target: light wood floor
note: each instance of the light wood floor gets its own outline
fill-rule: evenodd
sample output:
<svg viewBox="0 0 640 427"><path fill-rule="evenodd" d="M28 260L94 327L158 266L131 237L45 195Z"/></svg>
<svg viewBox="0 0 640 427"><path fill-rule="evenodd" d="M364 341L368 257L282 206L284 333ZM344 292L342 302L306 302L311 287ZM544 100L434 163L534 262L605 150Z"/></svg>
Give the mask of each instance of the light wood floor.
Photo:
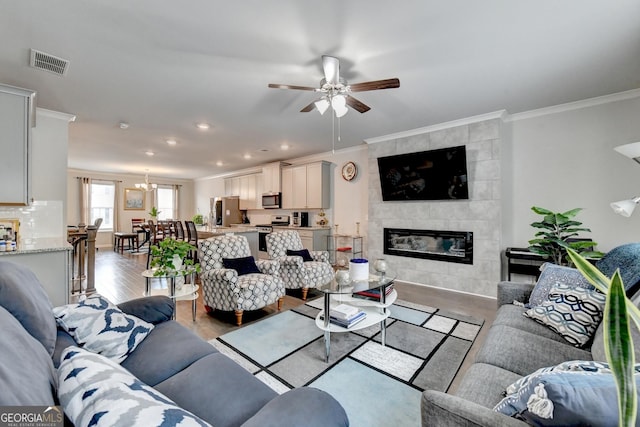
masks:
<svg viewBox="0 0 640 427"><path fill-rule="evenodd" d="M451 388L455 390L462 375L472 362L495 317L496 301L492 299L457 293L441 289L396 282L398 298L420 304L448 310L484 319L485 323L464 362ZM141 274L146 267L146 254L117 253L103 247L96 253L96 290L115 304L143 296L145 281ZM207 341L239 328L235 324L235 315L231 312L216 311L210 315L205 312L201 292L197 302L197 311L196 322L192 320L191 301L177 301L177 321ZM276 314L277 308L273 305L260 310L244 313L243 327L257 320ZM290 309L304 303L297 291L287 291L282 310ZM154 280L154 286L163 286L164 284ZM310 293L311 297L320 293Z"/></svg>

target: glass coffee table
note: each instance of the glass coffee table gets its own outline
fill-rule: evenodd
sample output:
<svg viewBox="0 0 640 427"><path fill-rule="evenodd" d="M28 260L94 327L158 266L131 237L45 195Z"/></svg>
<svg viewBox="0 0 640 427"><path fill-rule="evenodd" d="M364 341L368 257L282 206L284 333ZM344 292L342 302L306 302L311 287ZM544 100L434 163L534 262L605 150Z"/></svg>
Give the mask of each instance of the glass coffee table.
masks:
<svg viewBox="0 0 640 427"><path fill-rule="evenodd" d="M376 273L369 275L368 280L356 281L349 281L345 283L339 283L334 279L330 282L317 288L324 293L324 309L320 311L315 320L317 327L324 331L325 349L325 361L328 362L330 351L330 334L348 332L360 330L379 323L381 332L381 344L385 346L386 336L386 320L390 314L388 307L396 301L398 292L394 289L387 295L386 288L394 282L396 276L388 273L384 275ZM356 307L364 312L366 316L363 320L347 328L330 322L329 316L323 315L330 312L330 307L339 304L344 304ZM378 293L378 299L364 298L354 296L357 292L373 291Z"/></svg>

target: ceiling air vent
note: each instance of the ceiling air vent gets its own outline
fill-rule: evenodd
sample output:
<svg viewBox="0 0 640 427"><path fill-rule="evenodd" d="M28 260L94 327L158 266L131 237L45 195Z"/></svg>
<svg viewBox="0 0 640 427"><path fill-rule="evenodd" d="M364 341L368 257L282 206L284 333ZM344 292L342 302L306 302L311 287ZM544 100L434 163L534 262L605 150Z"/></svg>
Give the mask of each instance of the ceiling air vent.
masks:
<svg viewBox="0 0 640 427"><path fill-rule="evenodd" d="M60 76L66 75L70 61L42 52L31 48L30 62L30 66L35 68L53 73Z"/></svg>

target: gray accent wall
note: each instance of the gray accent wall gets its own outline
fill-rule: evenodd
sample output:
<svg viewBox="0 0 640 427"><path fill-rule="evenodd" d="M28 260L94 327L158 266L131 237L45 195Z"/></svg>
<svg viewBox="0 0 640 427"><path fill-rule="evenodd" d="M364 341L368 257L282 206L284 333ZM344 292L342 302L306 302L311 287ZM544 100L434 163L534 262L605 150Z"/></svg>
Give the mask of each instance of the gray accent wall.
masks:
<svg viewBox="0 0 640 427"><path fill-rule="evenodd" d="M385 258L389 266L404 281L495 297L497 284L501 277L502 200L502 167L501 155L504 143L504 121L499 113L493 118L459 124L455 122L432 130L426 128L411 135L378 139L369 145L368 171L369 175L368 242L368 258L372 261L378 258ZM377 161L378 157L450 147L460 145L466 145L470 195L468 200L382 202ZM474 259L472 265L388 255L383 255L383 231L385 227L397 228L469 231L474 232Z"/></svg>

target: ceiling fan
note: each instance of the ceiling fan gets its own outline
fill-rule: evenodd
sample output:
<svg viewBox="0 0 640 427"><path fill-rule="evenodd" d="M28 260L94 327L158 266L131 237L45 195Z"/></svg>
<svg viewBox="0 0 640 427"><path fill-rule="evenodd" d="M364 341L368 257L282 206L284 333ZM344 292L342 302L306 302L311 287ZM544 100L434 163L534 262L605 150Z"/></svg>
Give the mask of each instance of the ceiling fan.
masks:
<svg viewBox="0 0 640 427"><path fill-rule="evenodd" d="M349 85L345 79L340 76L340 66L339 59L331 56L322 55L322 63L325 77L321 80L319 88L303 86L278 84L269 84L268 88L291 89L296 90L313 91L321 94L320 98L303 108L300 112L309 112L317 108L322 115L331 105L337 117L341 117L348 111L347 106L348 106L362 113L369 111L370 107L350 95L353 92L360 92L385 89L398 88L400 83L398 78L394 78L382 80L359 83Z"/></svg>

